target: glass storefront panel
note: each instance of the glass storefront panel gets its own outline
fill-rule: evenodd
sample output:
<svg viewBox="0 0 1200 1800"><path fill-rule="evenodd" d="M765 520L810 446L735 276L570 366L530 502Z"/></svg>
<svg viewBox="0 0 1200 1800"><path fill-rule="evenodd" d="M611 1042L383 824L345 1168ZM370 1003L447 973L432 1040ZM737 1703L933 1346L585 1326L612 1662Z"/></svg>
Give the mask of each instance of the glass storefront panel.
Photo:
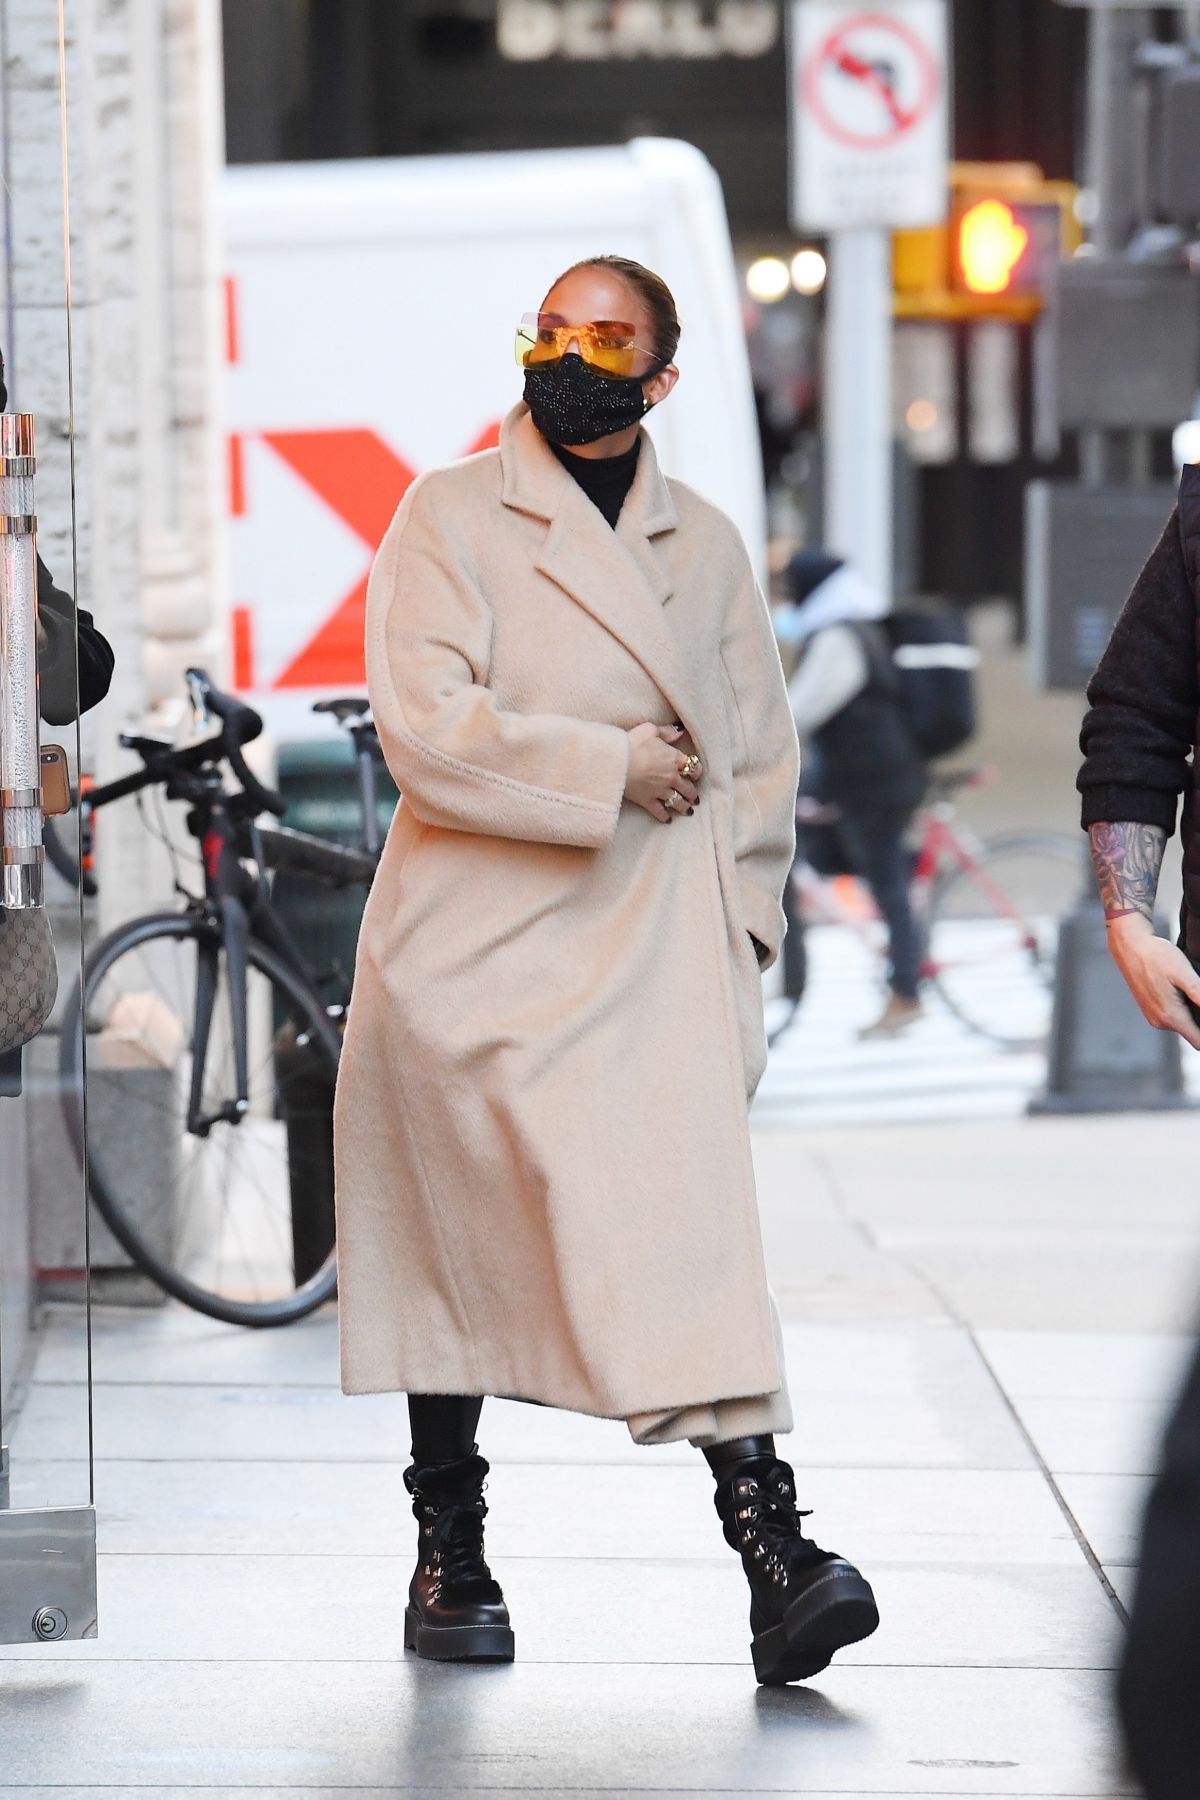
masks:
<svg viewBox="0 0 1200 1800"><path fill-rule="evenodd" d="M67 225L66 104L61 72L67 55L55 6L31 10L0 0L0 153L3 157L3 236L0 245L0 339L7 392L0 424L0 1446L0 1642L23 1643L92 1636L96 1633L89 1284L81 1055L63 1027L80 981L82 948L89 922L81 865L79 788L91 751L80 713L107 682L107 645L78 623L78 604L89 608L77 513L72 297ZM31 1355L35 1322L41 1347L35 1371Z"/></svg>

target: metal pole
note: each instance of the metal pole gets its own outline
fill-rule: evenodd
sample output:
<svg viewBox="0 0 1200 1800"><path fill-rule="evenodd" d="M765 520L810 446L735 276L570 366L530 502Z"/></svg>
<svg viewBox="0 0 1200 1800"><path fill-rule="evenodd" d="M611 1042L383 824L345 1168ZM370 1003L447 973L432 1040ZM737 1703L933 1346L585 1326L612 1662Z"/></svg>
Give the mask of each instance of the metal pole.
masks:
<svg viewBox="0 0 1200 1800"><path fill-rule="evenodd" d="M1123 7L1093 9L1090 14L1087 81L1086 154L1087 183L1095 198L1097 211L1090 238L1099 256L1120 255L1137 220L1136 203L1138 110L1133 93L1135 54L1140 44L1154 37L1153 8Z"/></svg>
<svg viewBox="0 0 1200 1800"><path fill-rule="evenodd" d="M0 413L0 908L20 915L44 904L37 672L37 587L34 502L35 440L33 415L24 413ZM10 1468L0 1399L0 1511L10 1506Z"/></svg>
<svg viewBox="0 0 1200 1800"><path fill-rule="evenodd" d="M44 904L37 670L37 626L34 491L34 419L32 414L0 414L0 906L19 911L41 908Z"/></svg>
<svg viewBox="0 0 1200 1800"><path fill-rule="evenodd" d="M831 237L825 340L825 416L826 546L852 563L889 600L893 585L893 489L890 232L882 229L866 228L835 232Z"/></svg>
<svg viewBox="0 0 1200 1800"><path fill-rule="evenodd" d="M1139 162L1135 140L1138 112L1132 91L1134 52L1148 29L1145 9L1095 7L1090 12L1086 104L1086 173L1095 209L1089 237L1095 254L1106 259L1122 255L1136 220L1136 190ZM1124 447L1114 435L1098 429L1080 432L1080 451L1083 480L1091 486L1121 478L1119 451Z"/></svg>

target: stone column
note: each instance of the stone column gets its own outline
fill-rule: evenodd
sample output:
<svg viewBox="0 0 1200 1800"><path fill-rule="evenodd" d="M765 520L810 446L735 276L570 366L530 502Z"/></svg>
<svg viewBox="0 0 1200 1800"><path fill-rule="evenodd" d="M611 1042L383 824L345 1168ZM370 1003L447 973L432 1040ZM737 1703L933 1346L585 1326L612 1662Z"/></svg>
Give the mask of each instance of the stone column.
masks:
<svg viewBox="0 0 1200 1800"><path fill-rule="evenodd" d="M73 590L113 645L117 664L110 698L83 721L83 758L103 782L137 765L116 743L122 730L174 731L186 715L180 672L191 661L203 661L223 677L226 594L224 430L221 419L223 297L218 205L223 155L219 0L64 0L71 298L68 308L60 106L58 0L0 0L0 155L4 162L0 251L0 338L10 370L10 405L38 415L40 551L61 588ZM29 1141L38 1233L52 1236L56 1266L82 1260L82 1190L62 1132L52 1071L54 1046L48 1035L26 1053L40 1110L30 1118L28 1101L1 1101L0 1129L15 1147L18 1111ZM172 899L170 862L130 802L103 814L99 831L100 929ZM7 1374L17 1366L20 1277L12 1245L28 1240L22 1184L4 1183L10 1199L0 1229L7 1283L3 1307ZM68 921L57 920L63 988L74 978Z"/></svg>
<svg viewBox="0 0 1200 1800"><path fill-rule="evenodd" d="M0 344L4 353L10 408L36 414L39 468L36 495L42 553L62 586L71 587L71 524L66 286L64 264L62 159L60 153L59 54L56 6L33 0L0 0ZM28 1091L21 1099L10 1093L0 1099L0 1447L8 1436L3 1421L27 1353L31 1323L32 1289L30 1217L34 1127ZM70 1203L82 1223L83 1186L77 1174ZM0 1470L0 1505L7 1502Z"/></svg>
<svg viewBox="0 0 1200 1800"><path fill-rule="evenodd" d="M78 596L113 644L118 662L110 700L85 725L86 754L103 780L131 766L114 741L119 730L178 721L181 669L197 657L222 664L227 589L221 388L221 276L219 190L223 153L219 0L65 0L69 143ZM60 586L72 587L68 367L56 0L2 0L3 112L7 161L3 313L12 405L38 414L40 549ZM132 810L106 816L100 846L105 926L169 888Z"/></svg>
<svg viewBox="0 0 1200 1800"><path fill-rule="evenodd" d="M218 206L223 147L218 0L68 0L79 28L69 109L81 149L71 191L73 230L82 242L76 286L77 358L86 395L86 420L80 443L80 496L88 530L80 593L94 597L97 617L117 652L114 692L95 720L95 767L100 781L125 771L131 760L114 742L119 729L173 730L183 713L181 673L190 661L204 661L223 674L226 568L223 456L225 437L220 421L222 292ZM160 853L129 808L105 815L99 837L102 928L170 892Z"/></svg>

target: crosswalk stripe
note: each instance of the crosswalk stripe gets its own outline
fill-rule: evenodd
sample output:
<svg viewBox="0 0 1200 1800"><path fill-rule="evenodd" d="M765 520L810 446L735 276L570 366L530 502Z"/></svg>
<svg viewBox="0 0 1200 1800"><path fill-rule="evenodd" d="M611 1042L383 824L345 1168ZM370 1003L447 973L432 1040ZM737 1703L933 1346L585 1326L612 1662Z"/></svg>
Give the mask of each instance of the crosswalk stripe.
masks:
<svg viewBox="0 0 1200 1800"><path fill-rule="evenodd" d="M1010 1050L973 1032L951 1013L935 990L925 993L926 1015L898 1039L861 1043L856 1033L879 1014L885 998L880 964L852 931L838 925L810 928L807 938L809 969L806 995L794 1019L776 1040L750 1115L755 1128L932 1122L1017 1117L1046 1083L1046 1057L1043 1049ZM981 972L982 988L1002 1027L1020 1018L1020 1001ZM766 1018L769 1033L787 1015L788 1004L767 976ZM1187 1091L1200 1098L1200 1058L1184 1050Z"/></svg>

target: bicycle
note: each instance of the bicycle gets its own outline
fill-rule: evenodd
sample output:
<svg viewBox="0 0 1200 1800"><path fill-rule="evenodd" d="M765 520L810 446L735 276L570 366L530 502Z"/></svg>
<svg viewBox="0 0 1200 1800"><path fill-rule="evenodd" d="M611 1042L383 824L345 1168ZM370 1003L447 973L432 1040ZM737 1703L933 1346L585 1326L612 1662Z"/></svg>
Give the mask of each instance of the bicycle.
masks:
<svg viewBox="0 0 1200 1800"><path fill-rule="evenodd" d="M956 814L955 795L992 784L999 776L993 768L978 768L945 773L932 778L929 797L915 820L911 899L927 945L922 973L954 1016L973 1032L1007 1048L1025 1050L1044 1043L1049 1031L1059 922L1076 902L1085 872L1084 846L1054 833L1008 833L981 840ZM798 1007L803 994L805 924L834 924L850 929L881 959L886 951L886 937L872 902L853 877L848 887L817 872L801 855L794 866L788 894L789 935L798 934L785 973L784 994ZM838 810L801 799L797 806L798 827L837 827ZM774 1040L792 1020L771 1033Z"/></svg>
<svg viewBox="0 0 1200 1800"><path fill-rule="evenodd" d="M187 829L201 849L202 893L175 882L183 906L128 921L91 948L65 1009L61 1042L62 1097L72 1141L88 1165L90 1190L99 1212L131 1259L168 1293L210 1317L256 1328L286 1324L316 1309L336 1293L330 1116L350 977L308 968L271 899L269 873L283 868L339 885L370 885L381 843L374 803L374 767L379 751L364 699L350 698L321 703L353 737L364 804L363 847L348 849L258 818L282 816L286 802L251 772L242 748L262 733L261 717L192 668L186 677L199 724L220 721L220 733L179 751L157 739L130 735L120 741L141 757L144 768L87 794L87 814L150 788L188 805ZM138 1205L138 1186L160 1190L151 1205ZM239 785L227 792L226 768Z"/></svg>

